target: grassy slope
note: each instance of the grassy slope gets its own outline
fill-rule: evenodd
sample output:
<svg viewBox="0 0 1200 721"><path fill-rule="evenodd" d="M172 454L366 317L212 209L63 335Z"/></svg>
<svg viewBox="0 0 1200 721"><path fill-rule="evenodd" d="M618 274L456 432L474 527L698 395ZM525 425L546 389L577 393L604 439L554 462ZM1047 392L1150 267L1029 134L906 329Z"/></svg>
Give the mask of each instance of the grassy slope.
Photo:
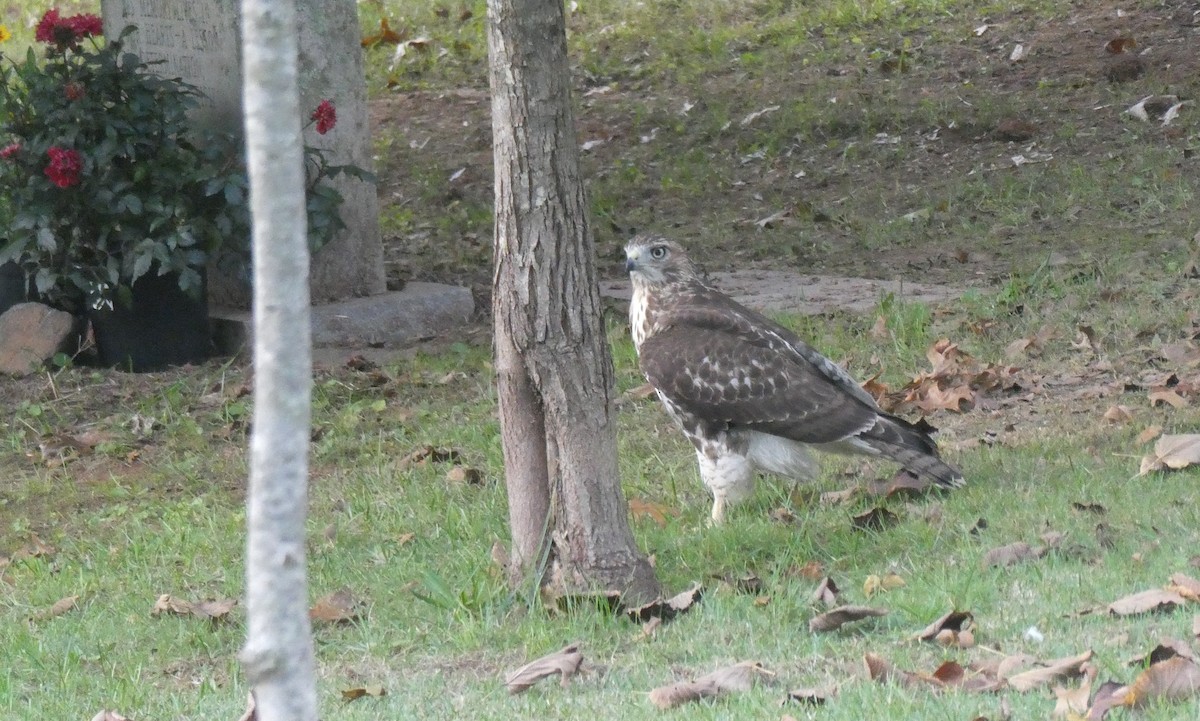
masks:
<svg viewBox="0 0 1200 721"><path fill-rule="evenodd" d="M669 715L707 718L805 717L805 708L775 706L786 688L837 683L841 694L815 715L829 719L998 717L1000 698L879 686L852 680L867 650L907 667L930 671L942 658L988 658L988 651L951 652L910 642L911 634L952 606L975 612L981 645L1048 658L1095 648L1101 677L1132 678L1123 660L1147 651L1161 636L1189 637L1190 612L1132 619L1063 616L1163 582L1200 548L1196 470L1135 479L1138 431L1155 422L1176 433L1200 427L1196 401L1187 409L1150 408L1142 390L1096 397L1078 390L1160 369L1197 373L1155 358L1156 349L1196 332L1196 282L1179 278L1182 251L1157 243L1142 256L1130 230L1138 220L1176 230L1194 182L1179 172L1164 186L1169 203L1136 206L1149 220L1106 202L1112 187L1064 184L1063 177L1091 180L1081 169L1023 184L1004 174L939 180L974 193L1020 237L1038 232L1027 198L1048 209L1087 203L1090 228L1112 227L1113 249L1069 264L1040 266L1047 250L1072 252L1073 229L1041 246L1020 246L1016 274L945 309L882 304L889 334L873 336L874 318L843 315L785 319L861 377L879 370L895 385L925 366L923 351L937 337L951 337L983 360L1001 361L1007 342L1049 326L1057 332L1038 356L1014 361L1047 383L1027 404L934 419L952 448L991 430L1002 443L949 452L970 478L966 490L912 506L890 502L904 520L883 532L853 532L848 516L871 505L821 506L770 483L721 530L704 527L708 503L696 479L690 451L651 401L627 402L621 409L622 473L628 495L676 509L664 528L642 517L634 527L670 589L702 579L712 590L695 610L644 641L628 622L590 613L549 618L509 595L488 559L493 540L505 538L505 502L487 349L463 344L395 363L382 377L338 367L318 374L310 529L313 596L348 587L369 605L364 622L317 630L324 718L343 718L659 718L643 696L650 688L744 659L759 659L778 673L779 685ZM246 400L238 394L246 369L216 365L142 378L80 370L3 386L15 414L4 423L0 464L0 553L13 559L0 572L0 716L27 719L85 718L103 706L135 718L237 718L245 693L234 657L243 629L238 611L227 625L148 615L159 593L193 599L239 597ZM819 131L846 121L826 106L791 108L757 140L714 132L760 104L714 95L695 124L669 125L677 97L728 79L730 49L749 36L759 40L735 57L780 77L799 42L809 54L813 26L830 28L818 45L845 58L834 36L848 34L856 48L891 47L902 32L921 30L928 48L980 15L1018 16L1015 6L984 8L969 3L911 4L901 13L888 3L824 3L809 11L788 3L698 3L588 4L574 22L582 71L636 90L613 114L632 113L635 128L663 127L680 145L717 148L727 159L765 146L782 147L797 129L846 151ZM711 231L753 196L726 198L699 224L690 214L711 173L735 173L698 155L635 147L624 161L642 175L611 173L594 182L595 202L676 221L717 259L739 257ZM810 581L795 572L812 560L823 564L856 604L867 575L896 571L908 584L870 601L893 609L890 616L822 637L808 633ZM504 671L576 639L584 643L589 669L565 692L551 682L513 699L498 682ZM948 220L931 225L932 240L888 220L911 201L883 212L866 200L854 213L879 242L936 246L939 232L981 238ZM981 569L980 558L993 546L1036 539L1047 529L1069 534L1061 552L1008 570ZM424 443L456 447L488 480L482 487L447 482L445 465L405 468L398 459ZM468 36L456 58L411 74L414 84L478 84L479 43ZM39 440L82 429L105 433L96 451L52 469L40 460ZM832 490L885 470L832 458L816 488ZM1137 127L1113 162L1146 164L1142 177L1166 178L1174 160L1136 151ZM639 384L623 323L611 325L621 391ZM1050 693L1006 694L1015 718L1045 718L1054 703ZM764 579L766 605L711 578L748 572ZM340 690L381 683L390 695L342 706ZM1071 346L1080 323L1096 329L1101 356ZM1024 8L1022 18L1064 18L1072 9L1045 2ZM80 594L79 608L59 618L36 620L55 600ZM1132 407L1135 421L1110 426L1099 417L1114 402ZM782 234L756 236L753 254L775 257ZM33 532L55 547L51 555L21 558ZM912 118L907 104L889 125L858 127L866 139ZM787 232L833 244L822 225L810 224ZM1177 719L1181 708L1164 705L1138 714L1145 719ZM790 505L799 525L771 522L769 510ZM414 27L437 27L430 10L412 10ZM1073 501L1103 504L1103 516L1072 510ZM132 431L134 416L159 422L148 435ZM646 208L622 199L653 186ZM1102 546L1094 528L1110 526L1115 546ZM1034 624L1046 635L1041 645L1022 638ZM978 518L989 521L987 531L969 535ZM1022 105L1020 93L997 102Z"/></svg>
<svg viewBox="0 0 1200 721"><path fill-rule="evenodd" d="M1169 128L1133 121L1121 111L1154 92L1195 97L1199 80L1190 12L1182 3L958 2L762 2L581 3L570 19L580 131L600 253L616 273L618 249L633 228L669 232L695 248L716 268L757 264L876 277L896 275L991 279L1033 269L1054 252L1073 260L1136 251L1148 262L1169 261L1193 230L1188 210L1200 189L1194 158L1200 142L1193 113ZM408 53L389 74L391 47L370 51L377 102L373 118L379 139L391 273L403 277L462 278L474 267L485 283L492 182L480 9L466 22L435 14L436 5L412 3L391 10L392 24L431 40L431 53ZM1114 58L1103 51L1105 40L1132 34L1147 52L1145 76L1125 83L1105 79ZM1009 118L1033 124L1032 137L1018 142L997 135L997 127ZM763 229L754 222L782 211L791 215ZM1030 50L1020 63L1007 59L1017 42ZM1015 155L1041 162L1013 166Z"/></svg>

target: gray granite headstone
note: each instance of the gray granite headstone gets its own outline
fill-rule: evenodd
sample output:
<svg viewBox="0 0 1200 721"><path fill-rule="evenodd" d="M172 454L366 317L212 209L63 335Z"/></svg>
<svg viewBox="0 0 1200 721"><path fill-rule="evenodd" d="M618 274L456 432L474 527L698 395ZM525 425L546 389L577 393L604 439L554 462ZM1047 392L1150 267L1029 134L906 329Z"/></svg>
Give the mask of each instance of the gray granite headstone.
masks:
<svg viewBox="0 0 1200 721"><path fill-rule="evenodd" d="M128 49L148 61L164 61L158 66L160 74L180 77L202 90L211 102L195 114L196 123L241 133L241 84L238 0L101 0L106 37L116 37L126 25L138 27L125 43ZM330 99L337 108L337 127L322 137L309 126L304 142L327 151L332 164L352 164L371 171L372 161L356 0L298 0L300 90L304 121L321 100ZM385 292L386 288L377 196L374 186L343 175L333 182L345 199L340 212L348 228L315 255L311 270L311 291L314 304ZM250 298L247 288L218 274L210 279L210 296L213 304L248 307Z"/></svg>

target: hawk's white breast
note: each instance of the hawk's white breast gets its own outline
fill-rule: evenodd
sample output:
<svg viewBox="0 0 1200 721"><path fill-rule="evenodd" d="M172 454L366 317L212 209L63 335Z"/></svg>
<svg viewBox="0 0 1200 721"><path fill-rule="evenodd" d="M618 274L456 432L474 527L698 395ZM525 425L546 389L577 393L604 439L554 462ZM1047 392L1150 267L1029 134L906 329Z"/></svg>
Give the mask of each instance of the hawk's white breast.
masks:
<svg viewBox="0 0 1200 721"><path fill-rule="evenodd" d="M648 310L646 294L635 282L631 299L630 310L630 317L631 333L636 349L640 349L641 345L649 334Z"/></svg>

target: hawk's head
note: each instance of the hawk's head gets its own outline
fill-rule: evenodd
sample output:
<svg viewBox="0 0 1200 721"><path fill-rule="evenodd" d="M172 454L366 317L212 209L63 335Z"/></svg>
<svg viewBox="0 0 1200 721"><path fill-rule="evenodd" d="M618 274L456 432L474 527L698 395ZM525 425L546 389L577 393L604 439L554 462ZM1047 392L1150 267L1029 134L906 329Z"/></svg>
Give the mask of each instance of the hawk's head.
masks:
<svg viewBox="0 0 1200 721"><path fill-rule="evenodd" d="M644 235L633 238L625 247L626 268L635 285L657 286L699 280L701 275L697 268L687 256L683 248L677 243L658 236Z"/></svg>

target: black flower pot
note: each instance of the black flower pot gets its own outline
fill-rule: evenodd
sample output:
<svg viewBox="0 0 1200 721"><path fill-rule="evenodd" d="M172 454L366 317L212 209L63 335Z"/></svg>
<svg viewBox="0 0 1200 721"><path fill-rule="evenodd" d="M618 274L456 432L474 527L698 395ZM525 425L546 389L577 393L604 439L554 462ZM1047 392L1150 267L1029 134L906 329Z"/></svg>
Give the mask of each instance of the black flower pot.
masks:
<svg viewBox="0 0 1200 721"><path fill-rule="evenodd" d="M0 315L14 305L32 300L27 290L25 274L17 263L9 261L0 265Z"/></svg>
<svg viewBox="0 0 1200 721"><path fill-rule="evenodd" d="M128 308L117 302L113 309L87 310L92 325L100 364L137 372L161 370L169 366L201 362L213 356L214 349L209 325L207 303L204 292L196 299L180 290L177 274L158 275L151 271L137 280L132 287L132 303Z"/></svg>

